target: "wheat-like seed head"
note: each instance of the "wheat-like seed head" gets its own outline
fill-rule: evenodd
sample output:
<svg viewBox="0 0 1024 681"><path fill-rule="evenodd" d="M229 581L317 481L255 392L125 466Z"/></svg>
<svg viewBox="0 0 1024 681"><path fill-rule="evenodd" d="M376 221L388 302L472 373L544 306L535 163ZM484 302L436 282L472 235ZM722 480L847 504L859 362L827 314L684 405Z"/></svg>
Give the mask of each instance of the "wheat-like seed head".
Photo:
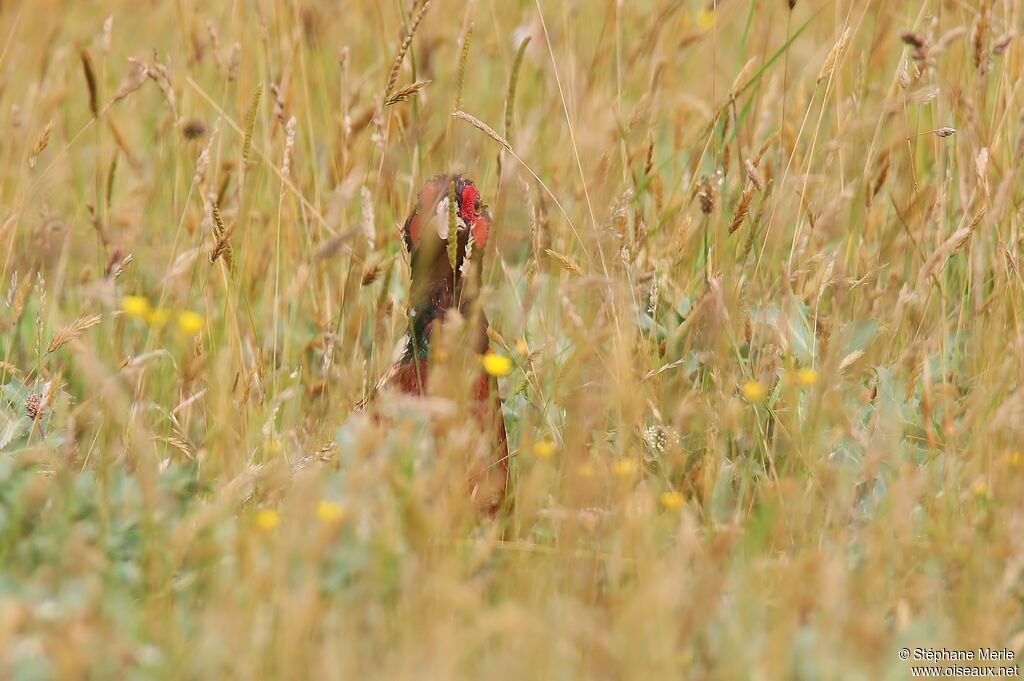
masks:
<svg viewBox="0 0 1024 681"><path fill-rule="evenodd" d="M45 149L47 147L53 128L53 122L49 121L35 144L30 155L28 162L30 168L34 168L38 157Z"/></svg>
<svg viewBox="0 0 1024 681"><path fill-rule="evenodd" d="M475 117L463 111L455 111L450 115L468 123L482 132L507 150L512 151L511 144L489 126Z"/></svg>
<svg viewBox="0 0 1024 681"><path fill-rule="evenodd" d="M429 80L420 80L403 87L398 90L385 100L383 106L388 107L398 103L407 101L432 82Z"/></svg>
<svg viewBox="0 0 1024 681"><path fill-rule="evenodd" d="M255 123L263 88L262 82L257 85L246 118L246 124L242 152L242 165L244 166L248 163L251 151Z"/></svg>
<svg viewBox="0 0 1024 681"><path fill-rule="evenodd" d="M575 261L568 256L551 249L545 249L545 253L554 260L566 271L576 276L583 276L583 271Z"/></svg>
<svg viewBox="0 0 1024 681"><path fill-rule="evenodd" d="M406 55L411 45L416 32L431 4L433 0L426 0L419 9L414 18L405 37L402 42L390 69L384 93L384 100L387 101L391 96L398 78L400 69Z"/></svg>
<svg viewBox="0 0 1024 681"><path fill-rule="evenodd" d="M58 332L53 338L47 348L47 353L51 353L55 352L68 343L74 340L87 330L99 324L102 320L102 315L98 314L81 316L70 324L62 328Z"/></svg>

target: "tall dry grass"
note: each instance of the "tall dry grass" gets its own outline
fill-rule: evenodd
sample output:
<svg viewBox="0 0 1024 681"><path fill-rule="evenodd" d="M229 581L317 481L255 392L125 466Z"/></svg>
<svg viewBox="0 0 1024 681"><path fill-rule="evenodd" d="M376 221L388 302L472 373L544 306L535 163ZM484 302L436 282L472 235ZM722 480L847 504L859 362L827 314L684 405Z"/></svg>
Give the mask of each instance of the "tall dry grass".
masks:
<svg viewBox="0 0 1024 681"><path fill-rule="evenodd" d="M1024 355L1022 265L1022 0L628 2L577 0L212 3L42 0L0 6L0 447L0 676L12 679L576 678L813 679L909 678L899 647L1023 647ZM408 267L398 230L422 181L440 171L464 171L476 180L495 217L480 293L496 351L514 360L500 382L512 454L510 505L494 522L470 511L462 474L479 443L465 426L465 379L480 365L462 348L455 323L443 334L430 400L382 400L383 421L348 416L392 363L407 322Z"/></svg>

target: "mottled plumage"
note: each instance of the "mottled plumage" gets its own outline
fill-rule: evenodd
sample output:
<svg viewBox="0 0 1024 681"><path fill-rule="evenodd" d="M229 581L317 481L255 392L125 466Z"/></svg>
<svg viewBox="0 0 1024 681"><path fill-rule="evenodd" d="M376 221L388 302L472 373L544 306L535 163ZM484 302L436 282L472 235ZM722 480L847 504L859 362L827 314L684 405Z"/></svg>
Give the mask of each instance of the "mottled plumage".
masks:
<svg viewBox="0 0 1024 681"><path fill-rule="evenodd" d="M472 181L459 175L438 175L427 182L419 193L416 205L404 225L403 238L411 257L410 322L405 349L399 362L385 373L370 396L355 408L361 410L380 393L389 389L411 395L425 395L430 384L431 368L428 360L432 337L452 309L458 310L466 319L476 319L474 351L482 354L488 349L487 320L482 311L471 315L484 247L489 237L491 218L486 206L481 203L478 189ZM471 474L472 496L494 511L501 505L507 484L508 470L507 438L496 379L481 370L473 388L473 413L482 435L491 441L491 456L484 472ZM448 252L449 210L447 205L453 182L457 208L455 215L457 240L453 270Z"/></svg>

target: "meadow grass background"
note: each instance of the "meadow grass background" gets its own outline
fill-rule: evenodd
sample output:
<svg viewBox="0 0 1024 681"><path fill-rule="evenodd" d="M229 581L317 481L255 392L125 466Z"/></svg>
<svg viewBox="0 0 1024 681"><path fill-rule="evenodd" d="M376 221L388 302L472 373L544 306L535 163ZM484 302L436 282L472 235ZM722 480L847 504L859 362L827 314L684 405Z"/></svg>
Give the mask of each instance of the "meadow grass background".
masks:
<svg viewBox="0 0 1024 681"><path fill-rule="evenodd" d="M395 72L393 66L423 1L36 1L0 7L0 677L11 679L572 679L908 679L899 647L1024 647L1022 232L1022 0L756 0L750 1L432 0ZM481 300L493 328L492 348L514 364L500 382L512 453L509 507L493 521L469 510L461 475L473 443L460 386L479 365L448 335L430 400L384 400L385 420L348 417L393 360L405 329L408 268L397 231L428 176L460 170L476 180L494 215ZM512 145L504 146L453 111L464 111Z"/></svg>

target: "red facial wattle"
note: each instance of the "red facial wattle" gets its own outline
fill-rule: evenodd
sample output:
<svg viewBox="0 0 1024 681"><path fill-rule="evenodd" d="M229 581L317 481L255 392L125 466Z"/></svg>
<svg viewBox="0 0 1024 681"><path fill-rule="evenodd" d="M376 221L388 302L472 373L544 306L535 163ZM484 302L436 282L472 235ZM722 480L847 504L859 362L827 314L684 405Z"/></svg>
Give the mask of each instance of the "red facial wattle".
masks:
<svg viewBox="0 0 1024 681"><path fill-rule="evenodd" d="M488 238L490 223L490 218L485 214L479 212L480 197L478 189L473 184L468 184L462 189L460 204L460 218L470 227L475 246L479 248L483 247Z"/></svg>
<svg viewBox="0 0 1024 681"><path fill-rule="evenodd" d="M490 218L485 215L480 215L472 224L471 233L476 248L482 248L485 244L488 238L490 223Z"/></svg>
<svg viewBox="0 0 1024 681"><path fill-rule="evenodd" d="M477 209L479 202L479 193L476 187L471 184L467 184L462 190L460 200L460 216L468 226L474 224L477 219Z"/></svg>

